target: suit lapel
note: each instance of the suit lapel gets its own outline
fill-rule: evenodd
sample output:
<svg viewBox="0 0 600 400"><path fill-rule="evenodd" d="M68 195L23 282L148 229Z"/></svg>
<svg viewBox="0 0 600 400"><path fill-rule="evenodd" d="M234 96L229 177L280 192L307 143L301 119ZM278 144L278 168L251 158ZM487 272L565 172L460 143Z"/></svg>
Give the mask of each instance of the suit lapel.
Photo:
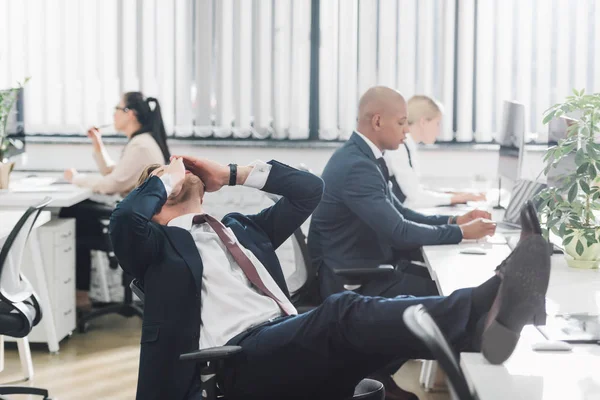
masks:
<svg viewBox="0 0 600 400"><path fill-rule="evenodd" d="M178 253L185 261L193 276L196 286L197 294L201 294L203 267L202 260L192 236L189 232L180 228L172 227L167 230L167 238Z"/></svg>
<svg viewBox="0 0 600 400"><path fill-rule="evenodd" d="M391 198L391 191L388 182L381 169L378 164L373 152L366 142L354 131L349 140L357 146L362 153L374 163L382 178L384 182L386 187L385 191L387 196Z"/></svg>
<svg viewBox="0 0 600 400"><path fill-rule="evenodd" d="M354 131L349 140L357 146L365 156L374 162L376 162L376 159L373 153L373 152L367 143L355 132Z"/></svg>

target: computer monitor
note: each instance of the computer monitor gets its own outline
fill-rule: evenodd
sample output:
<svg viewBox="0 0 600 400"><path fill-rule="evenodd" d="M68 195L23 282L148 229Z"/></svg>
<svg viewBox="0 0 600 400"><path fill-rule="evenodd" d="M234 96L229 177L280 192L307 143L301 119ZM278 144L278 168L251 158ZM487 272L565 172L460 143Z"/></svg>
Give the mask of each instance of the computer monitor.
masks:
<svg viewBox="0 0 600 400"><path fill-rule="evenodd" d="M570 174L577 169L575 161L575 153L573 152L560 160L555 166L548 171L547 178L547 183L549 187L555 187L559 185L561 180L565 176ZM550 147L556 145L559 140L566 138L568 127L577 122L576 120L568 117L562 116L564 117L555 118L550 121L548 127L548 146ZM551 163L553 160L549 158L548 163Z"/></svg>
<svg viewBox="0 0 600 400"><path fill-rule="evenodd" d="M500 146L499 151L498 174L499 186L498 203L495 208L503 208L500 204L500 193L502 186L507 187L512 187L520 177L522 168L525 138L525 106L520 103L512 101L505 101L504 104L501 128L496 139Z"/></svg>
<svg viewBox="0 0 600 400"><path fill-rule="evenodd" d="M25 139L24 116L24 90L22 87L18 92L16 101L8 117L7 126L7 130L9 141L9 146L6 153L6 157L9 158L25 152Z"/></svg>

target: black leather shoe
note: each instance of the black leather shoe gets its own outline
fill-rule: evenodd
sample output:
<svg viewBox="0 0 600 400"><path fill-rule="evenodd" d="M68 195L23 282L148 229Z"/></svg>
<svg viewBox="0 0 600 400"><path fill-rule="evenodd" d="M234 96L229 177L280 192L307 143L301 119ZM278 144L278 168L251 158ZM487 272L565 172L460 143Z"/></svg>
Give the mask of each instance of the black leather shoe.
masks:
<svg viewBox="0 0 600 400"><path fill-rule="evenodd" d="M385 391L385 400L420 400L415 394L404 390L398 386L390 375L384 372L378 372L368 377L375 380L380 382L384 385Z"/></svg>
<svg viewBox="0 0 600 400"><path fill-rule="evenodd" d="M520 242L503 265L504 273L498 292L489 313L482 336L481 349L484 356L491 364L500 364L510 357L518 341L520 333L525 325L532 322L536 325L544 325L546 316L545 307L545 296L548 286L550 271L550 258L547 241L539 235L531 235Z"/></svg>

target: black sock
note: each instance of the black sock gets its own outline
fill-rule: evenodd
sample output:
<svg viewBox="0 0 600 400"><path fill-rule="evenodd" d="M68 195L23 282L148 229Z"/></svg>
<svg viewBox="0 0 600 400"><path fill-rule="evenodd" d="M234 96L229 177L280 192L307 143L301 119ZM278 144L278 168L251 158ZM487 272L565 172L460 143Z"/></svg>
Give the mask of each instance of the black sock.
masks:
<svg viewBox="0 0 600 400"><path fill-rule="evenodd" d="M496 297L500 284L502 281L500 277L496 275L494 276L479 286L474 288L472 292L472 311L473 313L472 318L476 321L489 311Z"/></svg>

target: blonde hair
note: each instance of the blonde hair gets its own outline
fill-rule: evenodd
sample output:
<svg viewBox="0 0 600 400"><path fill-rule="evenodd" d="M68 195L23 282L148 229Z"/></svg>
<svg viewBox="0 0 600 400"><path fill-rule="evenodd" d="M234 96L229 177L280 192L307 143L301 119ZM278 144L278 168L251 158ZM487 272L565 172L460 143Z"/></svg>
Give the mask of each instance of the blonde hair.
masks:
<svg viewBox="0 0 600 400"><path fill-rule="evenodd" d="M163 166L160 164L151 164L144 168L136 184L136 188L140 186L147 180L154 170L158 169L159 168Z"/></svg>
<svg viewBox="0 0 600 400"><path fill-rule="evenodd" d="M443 108L441 104L432 98L424 95L415 95L408 100L408 123L411 125L423 118L431 120L443 114Z"/></svg>

